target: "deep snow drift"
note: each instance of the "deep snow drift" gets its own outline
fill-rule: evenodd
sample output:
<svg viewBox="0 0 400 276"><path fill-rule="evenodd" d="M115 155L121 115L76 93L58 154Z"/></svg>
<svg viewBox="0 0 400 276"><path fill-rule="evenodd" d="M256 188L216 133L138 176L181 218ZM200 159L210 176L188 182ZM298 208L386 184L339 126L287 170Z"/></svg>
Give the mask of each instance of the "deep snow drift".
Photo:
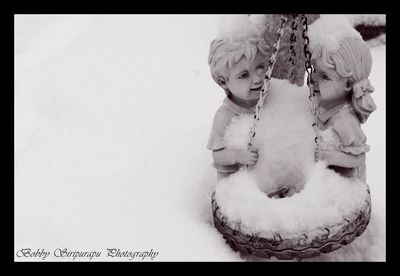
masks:
<svg viewBox="0 0 400 276"><path fill-rule="evenodd" d="M254 259L241 256L231 251L212 224L211 197L216 181L216 174L211 165L211 155L206 146L214 113L223 100L224 92L212 81L207 63L208 46L216 34L220 16L190 15L151 15L135 16L122 15L118 16L16 16L15 87L15 251L23 247L91 251L114 247L122 250L143 251L147 250L160 251L155 261L182 260L237 261ZM331 253L308 261L385 260L385 155L385 45L372 47L373 61L371 81L377 90L372 95L378 107L363 127L372 150L367 154L367 178L371 189L372 205L372 218L366 232L350 245ZM106 257L95 260L114 260Z"/></svg>

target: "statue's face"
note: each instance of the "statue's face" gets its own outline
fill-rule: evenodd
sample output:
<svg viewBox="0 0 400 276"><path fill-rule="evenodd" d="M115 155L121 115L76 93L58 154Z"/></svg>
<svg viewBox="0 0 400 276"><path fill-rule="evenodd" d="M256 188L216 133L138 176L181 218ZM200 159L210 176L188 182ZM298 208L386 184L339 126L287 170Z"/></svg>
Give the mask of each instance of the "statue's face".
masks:
<svg viewBox="0 0 400 276"><path fill-rule="evenodd" d="M263 85L264 81L264 77L267 69L265 56L258 53L252 62L251 62L243 56L238 63L233 66L229 72L229 75L226 81L222 86L224 89L228 89L233 95L240 99L244 101L253 102L259 99L261 89Z"/></svg>
<svg viewBox="0 0 400 276"><path fill-rule="evenodd" d="M321 58L316 60L314 65L315 73L313 74L313 78L315 85L314 91L322 107L326 108L330 108L337 105L345 102L348 94L351 87L348 85L347 78L341 76L337 74L335 68L331 68L326 65Z"/></svg>

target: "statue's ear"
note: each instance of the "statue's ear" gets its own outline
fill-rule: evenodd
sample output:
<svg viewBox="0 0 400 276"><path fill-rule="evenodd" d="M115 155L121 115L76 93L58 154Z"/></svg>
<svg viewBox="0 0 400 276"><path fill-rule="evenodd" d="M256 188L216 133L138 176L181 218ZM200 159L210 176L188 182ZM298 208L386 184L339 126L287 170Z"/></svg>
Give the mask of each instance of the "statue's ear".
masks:
<svg viewBox="0 0 400 276"><path fill-rule="evenodd" d="M225 78L221 77L219 77L217 81L218 81L218 83L223 89L227 89L226 81Z"/></svg>

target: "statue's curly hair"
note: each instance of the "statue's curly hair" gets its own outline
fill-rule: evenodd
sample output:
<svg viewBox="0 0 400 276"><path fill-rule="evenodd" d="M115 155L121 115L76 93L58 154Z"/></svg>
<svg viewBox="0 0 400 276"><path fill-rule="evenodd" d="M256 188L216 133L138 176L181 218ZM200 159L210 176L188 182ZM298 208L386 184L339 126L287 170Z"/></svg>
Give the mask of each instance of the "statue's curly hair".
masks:
<svg viewBox="0 0 400 276"><path fill-rule="evenodd" d="M250 61L253 61L258 53L260 53L266 57L269 50L269 47L261 36L254 35L250 36L242 36L219 38L215 39L211 42L208 59L208 63L210 67L211 74L215 82L219 84L218 80L221 78L226 81L228 77L228 71L244 57Z"/></svg>

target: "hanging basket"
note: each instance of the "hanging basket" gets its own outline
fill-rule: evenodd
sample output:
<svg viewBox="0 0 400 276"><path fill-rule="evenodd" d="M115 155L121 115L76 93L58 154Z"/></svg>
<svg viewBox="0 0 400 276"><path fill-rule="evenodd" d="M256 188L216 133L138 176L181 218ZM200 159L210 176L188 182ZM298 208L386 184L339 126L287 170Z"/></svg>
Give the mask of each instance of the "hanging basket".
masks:
<svg viewBox="0 0 400 276"><path fill-rule="evenodd" d="M293 238L286 238L279 233L275 233L272 238L267 239L258 234L248 234L243 232L232 224L228 218L223 215L215 198L215 191L212 196L212 207L214 224L217 229L223 236L226 241L234 251L238 251L247 254L262 258L268 258L275 257L280 260L301 259L318 256L322 253L327 253L338 249L350 243L364 232L370 220L371 212L371 200L368 186L366 185L367 192L362 211L355 211L349 216L338 223L333 225L321 225L316 228L325 230L320 235L310 239L308 233L295 234L287 235ZM312 231L318 229L310 229Z"/></svg>

